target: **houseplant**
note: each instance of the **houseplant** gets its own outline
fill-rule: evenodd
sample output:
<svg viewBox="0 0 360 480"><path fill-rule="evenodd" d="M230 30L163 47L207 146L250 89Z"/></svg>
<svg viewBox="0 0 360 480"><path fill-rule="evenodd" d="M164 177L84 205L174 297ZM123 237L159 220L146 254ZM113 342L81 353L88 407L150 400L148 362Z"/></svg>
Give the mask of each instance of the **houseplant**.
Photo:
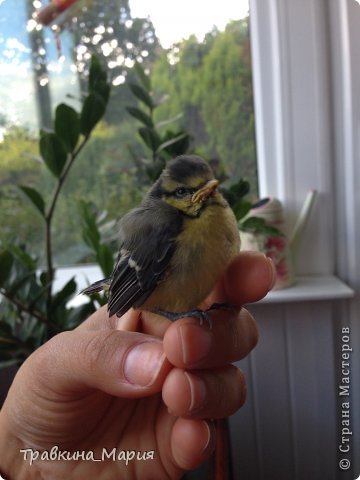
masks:
<svg viewBox="0 0 360 480"><path fill-rule="evenodd" d="M47 202L39 191L29 186L19 184L18 188L26 200L30 202L41 218L44 234L44 256L45 260L43 264L29 250L27 245L11 244L0 244L0 292L1 296L0 309L0 368L20 364L37 348L54 335L61 331L73 328L83 321L96 308L92 299L77 307L68 307L68 301L77 291L77 285L74 279L69 280L59 291L54 291L55 268L53 254L53 236L52 227L55 211L65 183L77 158L88 142L95 127L104 115L110 94L110 86L107 80L107 74L96 57L92 57L89 68L88 83L88 90L82 101L81 112L64 103L60 104L56 109L54 119L54 129L50 131L40 131L39 146L43 167L55 179L53 192ZM84 234L88 242L96 252L97 261L106 276L111 272L113 261L112 253L109 247L101 242L99 232L90 211L84 208Z"/></svg>

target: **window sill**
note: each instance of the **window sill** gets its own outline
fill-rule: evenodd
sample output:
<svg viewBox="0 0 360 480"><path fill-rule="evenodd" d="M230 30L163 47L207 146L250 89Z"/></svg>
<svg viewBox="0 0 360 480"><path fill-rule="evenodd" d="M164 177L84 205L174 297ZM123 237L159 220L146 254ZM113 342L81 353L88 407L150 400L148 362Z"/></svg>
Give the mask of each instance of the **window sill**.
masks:
<svg viewBox="0 0 360 480"><path fill-rule="evenodd" d="M351 298L354 296L354 291L338 278L334 276L308 275L310 276L298 276L295 284L288 288L269 292L268 295L257 303L264 304L272 304L305 301L337 300ZM59 290L74 276L78 284L78 290L80 291L90 284L102 278L102 274L98 265L76 265L78 266L59 267L56 272L55 291ZM86 302L86 297L79 295L74 298L70 301L71 306L76 306Z"/></svg>
<svg viewBox="0 0 360 480"><path fill-rule="evenodd" d="M297 277L296 282L293 286L283 289L269 292L267 296L258 303L263 304L283 303L305 301L338 300L352 298L354 295L354 291L338 278L334 276L312 276L301 276Z"/></svg>

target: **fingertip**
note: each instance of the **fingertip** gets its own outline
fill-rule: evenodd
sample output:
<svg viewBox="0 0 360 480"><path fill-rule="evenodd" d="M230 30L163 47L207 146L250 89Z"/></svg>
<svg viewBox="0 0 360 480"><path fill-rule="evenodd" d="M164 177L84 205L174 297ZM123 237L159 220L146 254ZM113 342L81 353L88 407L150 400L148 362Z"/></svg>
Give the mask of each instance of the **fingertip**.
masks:
<svg viewBox="0 0 360 480"><path fill-rule="evenodd" d="M163 385L162 392L162 398L170 413L175 416L186 416L189 412L191 404L191 394L189 382L186 377L186 372L180 369L174 368L168 375ZM181 390L181 395L178 394Z"/></svg>
<svg viewBox="0 0 360 480"><path fill-rule="evenodd" d="M182 368L187 368L196 366L202 359L206 358L210 351L213 341L213 332L209 329L199 324L197 319L190 317L177 321L170 325L164 336L163 343L165 353L172 365Z"/></svg>
<svg viewBox="0 0 360 480"><path fill-rule="evenodd" d="M249 353L255 348L259 340L259 331L256 322L254 318L247 309L243 308L239 311L238 319L241 324L242 334L242 339L244 343L243 349ZM246 346L246 341L248 342Z"/></svg>
<svg viewBox="0 0 360 480"><path fill-rule="evenodd" d="M196 468L209 458L215 447L215 429L213 425L208 422L203 420L178 418L173 427L171 442L171 448L173 457L178 467L184 470L191 470Z"/></svg>
<svg viewBox="0 0 360 480"><path fill-rule="evenodd" d="M238 306L242 304L255 302L263 298L273 287L275 282L276 274L275 268L272 260L261 253L257 252L242 252L231 262L224 276L223 283L226 298L229 303Z"/></svg>

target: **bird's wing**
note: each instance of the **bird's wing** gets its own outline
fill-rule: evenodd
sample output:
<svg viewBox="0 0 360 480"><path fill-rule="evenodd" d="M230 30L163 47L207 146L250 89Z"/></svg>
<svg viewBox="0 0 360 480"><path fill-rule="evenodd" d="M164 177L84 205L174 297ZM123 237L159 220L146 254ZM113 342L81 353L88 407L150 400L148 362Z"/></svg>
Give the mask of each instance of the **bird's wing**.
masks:
<svg viewBox="0 0 360 480"><path fill-rule="evenodd" d="M175 240L181 227L179 219L164 216L160 211L139 207L123 218L120 227L120 234L122 238L122 245L111 279L108 308L110 316L116 313L119 317L132 307L140 307L152 292L164 276L175 248Z"/></svg>

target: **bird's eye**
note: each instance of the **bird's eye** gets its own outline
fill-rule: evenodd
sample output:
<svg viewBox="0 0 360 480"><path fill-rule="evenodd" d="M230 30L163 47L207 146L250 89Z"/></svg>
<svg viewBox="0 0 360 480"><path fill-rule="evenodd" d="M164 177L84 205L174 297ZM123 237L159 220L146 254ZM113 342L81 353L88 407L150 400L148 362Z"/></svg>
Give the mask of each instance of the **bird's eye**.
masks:
<svg viewBox="0 0 360 480"><path fill-rule="evenodd" d="M186 188L182 187L178 187L175 191L175 193L176 197L181 198L183 197L188 193Z"/></svg>

